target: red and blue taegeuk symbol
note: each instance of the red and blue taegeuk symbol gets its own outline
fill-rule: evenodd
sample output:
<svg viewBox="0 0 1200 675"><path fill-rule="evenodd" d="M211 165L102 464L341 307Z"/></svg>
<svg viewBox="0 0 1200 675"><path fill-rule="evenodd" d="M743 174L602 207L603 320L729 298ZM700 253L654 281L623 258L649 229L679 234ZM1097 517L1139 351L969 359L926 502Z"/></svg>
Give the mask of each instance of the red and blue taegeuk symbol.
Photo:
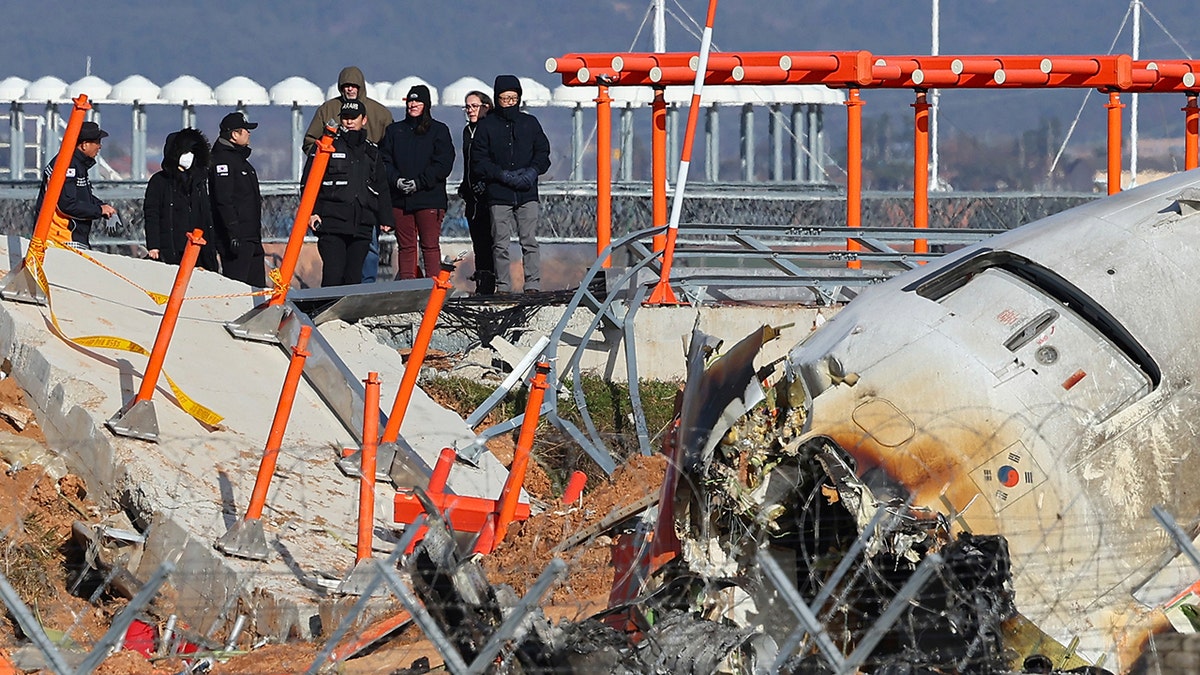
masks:
<svg viewBox="0 0 1200 675"><path fill-rule="evenodd" d="M997 478L1001 484L1008 488L1013 488L1020 482L1020 473L1013 467L1008 465L1004 465L997 471Z"/></svg>

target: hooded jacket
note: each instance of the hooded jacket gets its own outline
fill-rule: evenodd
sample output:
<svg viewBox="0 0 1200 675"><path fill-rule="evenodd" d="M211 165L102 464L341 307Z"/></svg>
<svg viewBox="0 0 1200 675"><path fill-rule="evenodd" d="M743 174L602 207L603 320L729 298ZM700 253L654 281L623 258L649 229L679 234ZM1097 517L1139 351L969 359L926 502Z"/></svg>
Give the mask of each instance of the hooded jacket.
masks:
<svg viewBox="0 0 1200 675"><path fill-rule="evenodd" d="M413 89L425 104L423 114L416 118L408 116L388 126L380 147L386 167L392 206L411 212L422 209L448 209L446 182L454 164L455 152L448 126L431 118L429 94L426 87L419 85ZM417 182L417 191L407 195L397 188L396 181L401 178L412 179Z"/></svg>
<svg viewBox="0 0 1200 675"><path fill-rule="evenodd" d="M545 173L551 165L549 141L535 116L520 111L520 102L507 108L499 105L500 92L515 91L520 95L523 91L516 76L502 75L495 79L495 96L496 106L478 123L472 143L470 171L473 179L487 182L487 200L489 204L516 206L539 199L536 177ZM524 171L528 179L528 187L513 180L513 175Z"/></svg>
<svg viewBox="0 0 1200 675"><path fill-rule="evenodd" d="M350 66L342 69L339 74L337 83L339 90L342 84L355 84L359 87L358 99L367 105L367 138L376 145L382 140L385 130L394 121L392 114L388 108L367 96L367 89L364 76L358 67ZM342 104L346 99L340 95L323 103L316 111L307 129L302 147L305 154L309 154L322 135L327 121L338 119Z"/></svg>
<svg viewBox="0 0 1200 675"><path fill-rule="evenodd" d="M259 181L255 170L248 160L252 149L248 146L239 146L224 138L220 138L212 145L212 157L208 175L215 234L221 251L228 251L230 241L236 239L245 242L261 243L261 195Z"/></svg>
<svg viewBox="0 0 1200 675"><path fill-rule="evenodd" d="M160 261L178 265L188 244L187 233L200 228L206 243L200 251L197 266L216 271L217 261L207 180L210 153L208 141L202 132L188 128L168 134L164 146L162 168L152 176L148 182L143 203L147 249L158 249ZM193 154L193 163L188 169L180 170L180 156L189 152Z"/></svg>

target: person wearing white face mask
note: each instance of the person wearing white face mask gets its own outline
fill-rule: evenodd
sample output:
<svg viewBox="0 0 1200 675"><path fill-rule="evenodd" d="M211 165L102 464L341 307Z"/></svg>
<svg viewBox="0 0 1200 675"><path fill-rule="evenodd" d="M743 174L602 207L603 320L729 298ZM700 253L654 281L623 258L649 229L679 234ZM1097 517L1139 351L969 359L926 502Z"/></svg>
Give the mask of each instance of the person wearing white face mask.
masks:
<svg viewBox="0 0 1200 675"><path fill-rule="evenodd" d="M202 230L206 243L201 249L196 266L214 271L218 269L216 247L213 241L211 209L207 181L207 172L210 151L208 142L202 132L189 128L169 134L165 142L161 170L155 173L148 182L143 203L148 257L170 264L179 264L187 245L187 234L196 229Z"/></svg>

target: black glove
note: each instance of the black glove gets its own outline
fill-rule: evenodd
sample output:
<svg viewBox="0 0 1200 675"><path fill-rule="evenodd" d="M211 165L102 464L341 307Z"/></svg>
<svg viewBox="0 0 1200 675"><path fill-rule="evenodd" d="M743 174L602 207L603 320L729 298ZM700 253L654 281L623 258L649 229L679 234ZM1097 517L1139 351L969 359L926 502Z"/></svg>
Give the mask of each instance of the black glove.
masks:
<svg viewBox="0 0 1200 675"><path fill-rule="evenodd" d="M518 172L513 170L505 170L501 173L500 182L504 185L512 189L518 189L516 184L518 179Z"/></svg>
<svg viewBox="0 0 1200 675"><path fill-rule="evenodd" d="M404 194L411 194L417 191L417 184L414 179L398 178L396 182L396 187Z"/></svg>
<svg viewBox="0 0 1200 675"><path fill-rule="evenodd" d="M507 185L515 191L524 192L532 189L536 182L536 171L530 168L526 168L507 172L512 174L512 180Z"/></svg>
<svg viewBox="0 0 1200 675"><path fill-rule="evenodd" d="M242 246L242 241L236 238L230 238L228 246L228 252L233 257L240 257L240 253Z"/></svg>
<svg viewBox="0 0 1200 675"><path fill-rule="evenodd" d="M485 192L487 187L486 183L482 182L476 182L471 185L471 191L477 196L481 195Z"/></svg>

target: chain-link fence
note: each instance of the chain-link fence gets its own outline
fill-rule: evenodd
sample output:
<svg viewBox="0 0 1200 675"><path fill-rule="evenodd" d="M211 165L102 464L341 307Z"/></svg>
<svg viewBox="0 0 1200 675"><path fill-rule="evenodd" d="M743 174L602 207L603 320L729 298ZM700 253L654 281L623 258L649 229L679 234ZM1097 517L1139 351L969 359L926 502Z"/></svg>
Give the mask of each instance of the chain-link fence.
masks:
<svg viewBox="0 0 1200 675"><path fill-rule="evenodd" d="M689 192L683 203L681 223L768 225L843 226L846 220L845 194L835 189L796 189L727 184ZM1098 198L1099 194L1077 193L1054 194L1034 193L942 193L929 196L929 227L937 228L1009 229ZM541 186L542 234L544 240L591 238L595 236L596 209L595 187L591 184L559 182ZM122 230L115 233L94 232L93 240L99 243L143 242L142 184L114 183L97 185L97 194L114 205L122 215ZM649 183L632 183L614 188L612 205L613 237L653 226ZM263 225L267 239L287 239L299 202L299 187L292 183L264 184ZM912 224L913 200L910 193L872 192L863 195L862 224L866 227L900 227ZM0 233L29 235L35 219L37 185L20 185L0 189ZM461 199L452 194L442 231L445 237L467 237L467 228Z"/></svg>

